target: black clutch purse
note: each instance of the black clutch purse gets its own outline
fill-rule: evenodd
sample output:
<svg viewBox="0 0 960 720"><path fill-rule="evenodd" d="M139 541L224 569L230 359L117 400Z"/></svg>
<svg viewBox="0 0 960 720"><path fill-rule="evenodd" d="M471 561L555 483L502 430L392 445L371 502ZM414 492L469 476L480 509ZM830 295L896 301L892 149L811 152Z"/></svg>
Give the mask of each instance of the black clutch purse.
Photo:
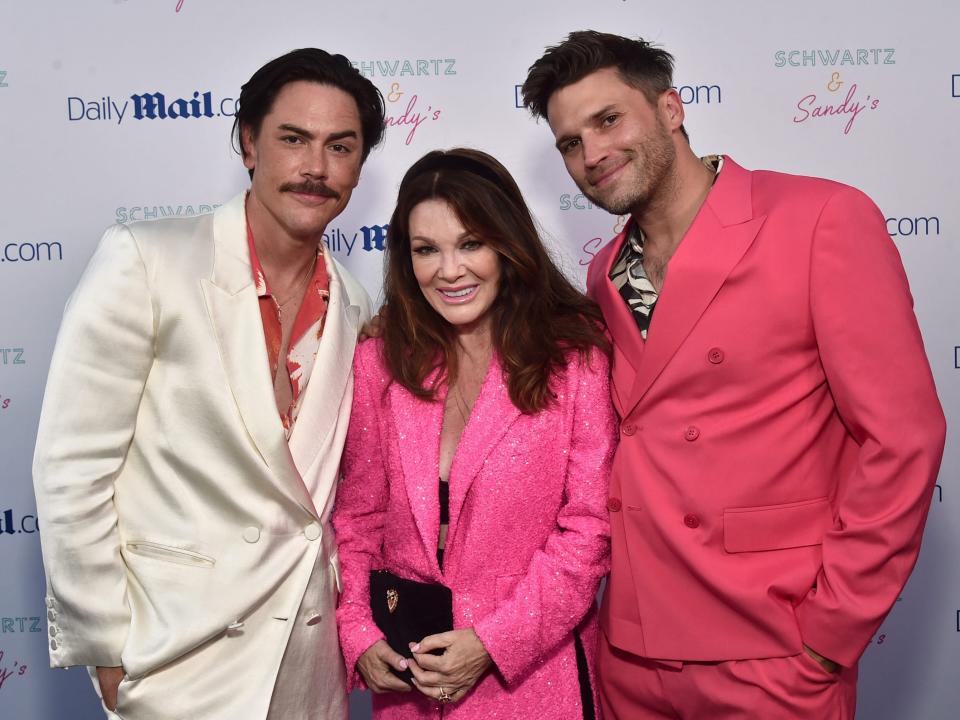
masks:
<svg viewBox="0 0 960 720"><path fill-rule="evenodd" d="M408 643L418 642L426 636L453 630L452 593L448 587L435 583L424 583L401 578L386 570L372 570L370 574L370 605L375 623L384 634L387 642L394 651L407 658L413 658ZM401 672L391 669L393 673L408 683L412 685L412 673L408 670ZM433 654L443 654L440 649Z"/></svg>

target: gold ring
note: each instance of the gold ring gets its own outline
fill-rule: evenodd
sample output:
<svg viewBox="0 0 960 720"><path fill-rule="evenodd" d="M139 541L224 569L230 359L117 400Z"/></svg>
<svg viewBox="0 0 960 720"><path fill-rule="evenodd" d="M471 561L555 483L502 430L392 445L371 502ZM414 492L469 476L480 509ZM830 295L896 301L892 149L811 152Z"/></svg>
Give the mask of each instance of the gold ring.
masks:
<svg viewBox="0 0 960 720"><path fill-rule="evenodd" d="M453 699L451 695L447 693L447 692L443 686L440 686L440 693L437 699L439 703L443 704L447 704L453 701Z"/></svg>

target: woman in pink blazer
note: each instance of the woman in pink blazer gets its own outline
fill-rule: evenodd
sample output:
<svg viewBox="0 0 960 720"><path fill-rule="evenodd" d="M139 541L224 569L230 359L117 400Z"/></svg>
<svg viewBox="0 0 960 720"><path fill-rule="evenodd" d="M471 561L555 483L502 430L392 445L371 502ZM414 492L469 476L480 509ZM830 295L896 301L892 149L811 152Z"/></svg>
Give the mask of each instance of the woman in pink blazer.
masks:
<svg viewBox="0 0 960 720"><path fill-rule="evenodd" d="M363 680L374 692L374 716L383 720L444 717L567 719L597 718L594 667L597 627L594 597L609 563L607 488L616 426L609 398L607 345L597 307L569 284L548 257L515 181L495 159L477 150L431 151L405 174L389 229L382 337L362 344L356 353L354 402L335 514L343 587L338 614L341 643L352 685ZM408 659L391 649L373 618L370 593L370 570L386 570L403 579L445 585L452 593L453 630L416 639ZM412 687L392 673L410 670Z"/></svg>

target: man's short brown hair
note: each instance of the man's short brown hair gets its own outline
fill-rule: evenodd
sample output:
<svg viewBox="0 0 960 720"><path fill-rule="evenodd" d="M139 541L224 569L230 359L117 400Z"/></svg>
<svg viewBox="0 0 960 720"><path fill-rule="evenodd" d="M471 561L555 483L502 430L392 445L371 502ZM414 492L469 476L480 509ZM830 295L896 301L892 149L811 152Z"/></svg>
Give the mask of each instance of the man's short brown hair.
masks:
<svg viewBox="0 0 960 720"><path fill-rule="evenodd" d="M589 30L571 32L562 43L548 48L544 55L531 66L522 88L523 104L536 117L547 119L547 107L550 97L557 91L582 79L593 72L614 67L624 82L642 92L653 105L661 94L673 87L674 58L670 53L639 38L635 40L617 35Z"/></svg>

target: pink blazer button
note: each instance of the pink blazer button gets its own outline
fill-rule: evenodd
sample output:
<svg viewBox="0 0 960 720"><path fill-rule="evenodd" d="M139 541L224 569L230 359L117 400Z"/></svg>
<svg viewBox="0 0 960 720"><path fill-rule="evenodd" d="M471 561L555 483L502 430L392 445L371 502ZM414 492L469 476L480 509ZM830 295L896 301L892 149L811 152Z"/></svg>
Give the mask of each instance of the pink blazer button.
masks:
<svg viewBox="0 0 960 720"><path fill-rule="evenodd" d="M700 520L697 515L691 513L684 516L683 521L685 525L689 528L694 529L700 526Z"/></svg>
<svg viewBox="0 0 960 720"><path fill-rule="evenodd" d="M724 361L725 357L723 350L717 347L709 349L707 357L710 363L715 364L719 364Z"/></svg>
<svg viewBox="0 0 960 720"><path fill-rule="evenodd" d="M622 426L621 430L624 435L631 436L635 434L636 430L636 426L631 423L627 423Z"/></svg>
<svg viewBox="0 0 960 720"><path fill-rule="evenodd" d="M622 505L620 499L615 497L608 498L607 506L608 510L612 512L616 512L621 510Z"/></svg>
<svg viewBox="0 0 960 720"><path fill-rule="evenodd" d="M692 442L698 439L700 435L699 429L695 426L690 425L685 431L684 436L685 440Z"/></svg>

